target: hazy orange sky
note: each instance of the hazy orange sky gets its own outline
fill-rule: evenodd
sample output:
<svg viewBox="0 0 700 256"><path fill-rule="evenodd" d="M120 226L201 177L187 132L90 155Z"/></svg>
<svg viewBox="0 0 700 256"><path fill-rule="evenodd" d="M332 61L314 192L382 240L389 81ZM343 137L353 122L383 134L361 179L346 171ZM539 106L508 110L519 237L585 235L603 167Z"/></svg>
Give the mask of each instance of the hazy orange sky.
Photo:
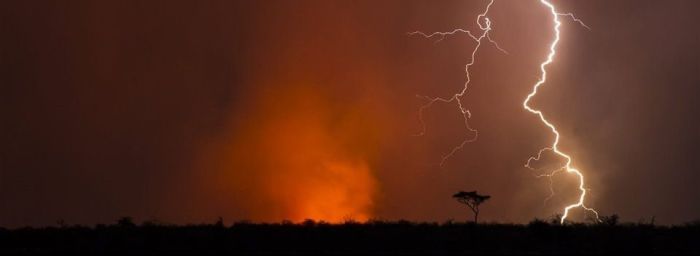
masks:
<svg viewBox="0 0 700 256"><path fill-rule="evenodd" d="M436 42L406 35L411 31L446 31L454 28L477 29L474 20L487 1L364 0L238 1L5 1L0 4L0 103L0 226L51 225L60 219L70 224L108 223L123 216L177 223L211 222L220 216L227 220L279 221L312 218L336 221L373 218L437 221L470 219L468 211L449 197L458 190L477 190L492 196L479 215L485 221L520 222L551 216L576 199L575 178L564 174L554 179L557 195L545 204L549 191L548 182L523 166L527 158L551 142L552 136L536 117L522 109L522 102L535 82L553 36L550 16L538 1L495 1L490 15L494 37L508 54L486 46L478 53L469 91L463 102L472 112L471 125L480 131L479 139L458 152L443 168L438 167L441 157L468 135L454 105L437 104L426 112L427 135L420 137L411 136L421 129L416 113L423 101L414 95L447 96L461 88L465 80L464 67L475 44L463 35ZM699 163L695 156L700 138L698 131L698 19L696 1L566 1L553 1L561 11L576 13L592 30L565 21L556 62L549 67L549 81L533 101L561 129L562 149L574 156L574 165L586 173L590 205L606 215L616 213L628 221L655 216L658 223L670 224L694 220L700 216ZM553 165L557 159L547 159L543 166Z"/></svg>

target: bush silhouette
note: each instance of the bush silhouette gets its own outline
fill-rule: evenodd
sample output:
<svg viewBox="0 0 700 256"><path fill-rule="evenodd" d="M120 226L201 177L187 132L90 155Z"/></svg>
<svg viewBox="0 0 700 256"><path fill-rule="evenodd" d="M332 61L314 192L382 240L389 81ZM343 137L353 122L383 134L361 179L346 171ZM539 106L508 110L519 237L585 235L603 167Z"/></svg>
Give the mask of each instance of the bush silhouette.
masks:
<svg viewBox="0 0 700 256"><path fill-rule="evenodd" d="M118 227L127 228L131 228L136 226L131 217L122 217L117 221L117 225Z"/></svg>

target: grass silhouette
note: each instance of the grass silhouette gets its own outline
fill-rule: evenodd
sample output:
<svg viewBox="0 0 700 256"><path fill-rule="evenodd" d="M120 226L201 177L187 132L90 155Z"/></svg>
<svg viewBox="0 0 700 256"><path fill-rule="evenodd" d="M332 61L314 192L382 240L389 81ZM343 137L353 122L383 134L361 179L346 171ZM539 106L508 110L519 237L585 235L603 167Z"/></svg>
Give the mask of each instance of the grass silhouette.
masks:
<svg viewBox="0 0 700 256"><path fill-rule="evenodd" d="M264 223L238 222L227 227L220 218L215 224L184 225L180 226L150 221L137 225L129 218L123 218L111 225L97 225L93 227L60 225L60 227L0 229L0 253L117 253L142 254L167 253L287 254L310 253L354 254L359 253L386 254L416 254L420 253L443 254L491 254L530 253L534 254L619 252L634 253L700 253L700 221L680 226L657 226L650 223L618 223L616 216L614 221L591 224L580 223L558 224L555 220L534 220L527 225L493 223L475 224L471 222L417 223L405 221L386 221L376 220L360 223L351 220L338 224L332 224L308 220L300 223L285 222L279 223Z"/></svg>

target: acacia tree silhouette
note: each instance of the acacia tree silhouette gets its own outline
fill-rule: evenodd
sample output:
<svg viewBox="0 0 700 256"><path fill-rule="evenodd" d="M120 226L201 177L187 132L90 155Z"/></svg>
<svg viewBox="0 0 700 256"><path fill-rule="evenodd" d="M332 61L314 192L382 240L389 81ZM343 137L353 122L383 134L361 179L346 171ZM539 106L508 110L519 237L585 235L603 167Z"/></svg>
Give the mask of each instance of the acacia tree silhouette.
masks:
<svg viewBox="0 0 700 256"><path fill-rule="evenodd" d="M472 191L468 192L461 191L451 196L459 202L468 206L469 206L474 213L474 223L478 223L479 208L480 204L481 204L488 200L492 196L486 195L479 195L476 191Z"/></svg>

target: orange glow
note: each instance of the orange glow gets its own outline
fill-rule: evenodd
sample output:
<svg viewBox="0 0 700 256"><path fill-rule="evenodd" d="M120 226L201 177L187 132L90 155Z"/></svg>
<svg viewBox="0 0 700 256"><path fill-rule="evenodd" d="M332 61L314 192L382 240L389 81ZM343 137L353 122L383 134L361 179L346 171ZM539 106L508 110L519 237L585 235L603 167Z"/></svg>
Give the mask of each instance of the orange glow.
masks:
<svg viewBox="0 0 700 256"><path fill-rule="evenodd" d="M339 102L321 89L309 86L287 86L278 90L262 90L247 109L252 111L245 120L237 120L238 124L234 124L232 137L222 146L212 148L220 154L219 176L213 178L224 190L241 215L231 217L256 221L273 221L290 220L296 222L309 219L338 222L350 219L364 221L372 217L375 196L377 192L377 183L370 167L371 154L377 146L373 138L378 138L376 127L381 123L369 106L355 102Z"/></svg>
<svg viewBox="0 0 700 256"><path fill-rule="evenodd" d="M302 175L298 177L288 177L292 182L287 183L285 188L289 193L281 195L280 201L286 205L285 218L295 221L306 219L322 220L332 222L340 222L346 219L352 219L365 222L371 215L372 199L375 183L367 166L363 163L356 164L344 162L322 164L310 169L308 173L296 173L292 175ZM280 180L270 182L268 189L273 190L278 186L274 185L284 182Z"/></svg>

